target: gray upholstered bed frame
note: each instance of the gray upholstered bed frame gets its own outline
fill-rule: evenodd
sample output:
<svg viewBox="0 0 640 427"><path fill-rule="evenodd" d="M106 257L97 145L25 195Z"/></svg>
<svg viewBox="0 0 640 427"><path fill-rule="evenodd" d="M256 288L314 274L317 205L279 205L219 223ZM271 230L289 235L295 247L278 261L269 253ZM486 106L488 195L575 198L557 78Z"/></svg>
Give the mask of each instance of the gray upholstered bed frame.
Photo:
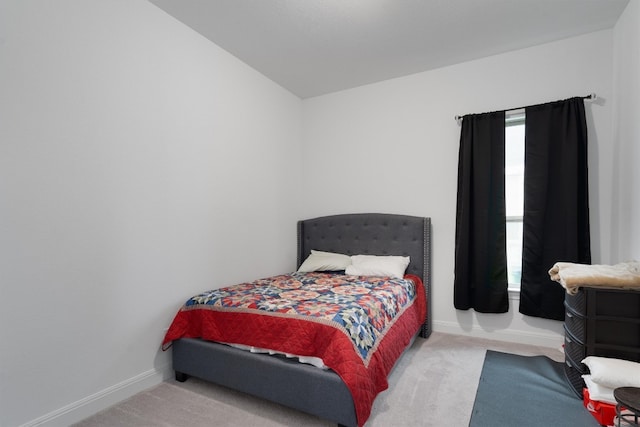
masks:
<svg viewBox="0 0 640 427"><path fill-rule="evenodd" d="M336 373L330 370L323 370L282 357L251 353L224 345L198 339L184 338L173 342L173 367L178 381L183 381L192 376L288 406L346 426L358 426L352 398L348 389ZM431 333L431 241L430 218L387 214L344 214L298 221L298 267L313 249L348 254L394 255L411 256L411 261L406 273L417 275L422 278L427 296L427 317L418 335L426 339Z"/></svg>

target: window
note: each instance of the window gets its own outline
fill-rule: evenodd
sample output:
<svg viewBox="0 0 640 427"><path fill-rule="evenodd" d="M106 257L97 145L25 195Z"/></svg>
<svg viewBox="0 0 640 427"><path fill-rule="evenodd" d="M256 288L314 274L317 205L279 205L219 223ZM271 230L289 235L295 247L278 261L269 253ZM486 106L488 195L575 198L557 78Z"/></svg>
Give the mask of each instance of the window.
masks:
<svg viewBox="0 0 640 427"><path fill-rule="evenodd" d="M505 121L505 193L507 240L507 257L508 287L510 291L520 291L522 264L523 212L524 202L524 152L525 116L524 111L519 110L507 113Z"/></svg>

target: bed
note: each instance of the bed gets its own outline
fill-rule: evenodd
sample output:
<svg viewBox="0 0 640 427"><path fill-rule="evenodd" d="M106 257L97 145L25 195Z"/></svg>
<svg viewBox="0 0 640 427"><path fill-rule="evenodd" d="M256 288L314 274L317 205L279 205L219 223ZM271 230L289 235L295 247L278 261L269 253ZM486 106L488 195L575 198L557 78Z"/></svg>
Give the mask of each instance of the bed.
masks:
<svg viewBox="0 0 640 427"><path fill-rule="evenodd" d="M392 326L376 348L375 353L391 348L400 347L389 362L387 355L384 363L379 363L377 353L367 360L375 360L377 370L384 372L383 385L372 391L367 389L373 396L363 409L359 391L354 388L352 378L342 372L342 368L321 369L285 356L254 353L202 338L196 333L167 336L162 346L172 346L173 366L177 381L184 381L192 376L278 403L337 423L341 426L361 426L366 422L376 394L386 387L386 378L403 351L410 347L416 337L427 338L431 332L430 290L431 286L431 241L430 218L401 215L377 214L348 214L328 216L297 221L297 266L300 267L313 250L348 255L372 255L390 257L409 257L410 261L406 269L406 277L422 283L415 301L424 300L423 317L413 321L410 332L405 331L406 327ZM412 308L402 312L403 317L415 316L416 310ZM336 339L327 345L337 345L343 338L336 335ZM404 340L392 345L392 335ZM256 331L244 331L248 334L257 335ZM234 325L246 323L235 320ZM384 364L384 369L377 366Z"/></svg>

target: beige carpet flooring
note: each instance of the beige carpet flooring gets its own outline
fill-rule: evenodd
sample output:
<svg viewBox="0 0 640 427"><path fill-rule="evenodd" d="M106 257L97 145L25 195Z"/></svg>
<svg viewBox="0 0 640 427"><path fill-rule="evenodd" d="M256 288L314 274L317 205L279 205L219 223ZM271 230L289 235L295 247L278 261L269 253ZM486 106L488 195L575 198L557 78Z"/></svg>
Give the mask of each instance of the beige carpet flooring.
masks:
<svg viewBox="0 0 640 427"><path fill-rule="evenodd" d="M468 427L486 349L525 355L546 355L555 360L562 361L564 356L559 349L523 345L438 333L433 333L428 340L418 339L399 361L389 379L389 388L377 397L366 427L413 426ZM216 426L336 426L331 422L196 379L191 378L184 383L168 381L136 395L77 424L78 427L147 426L185 427ZM507 395L496 398L510 399Z"/></svg>

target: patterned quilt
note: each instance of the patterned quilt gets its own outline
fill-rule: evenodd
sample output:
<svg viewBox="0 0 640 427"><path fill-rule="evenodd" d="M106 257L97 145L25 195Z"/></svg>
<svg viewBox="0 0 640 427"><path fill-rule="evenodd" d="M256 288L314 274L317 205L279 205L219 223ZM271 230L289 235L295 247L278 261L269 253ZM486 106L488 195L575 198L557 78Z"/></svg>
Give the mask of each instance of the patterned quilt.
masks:
<svg viewBox="0 0 640 427"><path fill-rule="evenodd" d="M167 348L173 340L188 337L267 348L285 353L322 358L325 364L341 377L350 390L354 400L359 425L363 425L369 416L374 398L388 386L387 376L397 359L424 322L426 307L424 288L418 276L408 276L404 279L339 275L328 273L300 273L296 272L205 292L189 299L177 314L163 341L163 348Z"/></svg>

